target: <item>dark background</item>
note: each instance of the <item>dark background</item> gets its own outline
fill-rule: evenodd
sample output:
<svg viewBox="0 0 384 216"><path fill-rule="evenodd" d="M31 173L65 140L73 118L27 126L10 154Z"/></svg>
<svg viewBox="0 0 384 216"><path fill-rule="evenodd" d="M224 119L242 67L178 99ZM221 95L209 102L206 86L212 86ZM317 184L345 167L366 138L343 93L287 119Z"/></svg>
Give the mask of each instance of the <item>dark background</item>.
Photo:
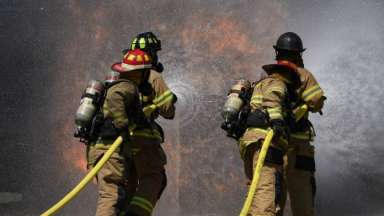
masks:
<svg viewBox="0 0 384 216"><path fill-rule="evenodd" d="M226 137L219 127L221 120L220 112L228 89L235 79L244 78L255 80L260 76L260 65L273 62L273 44L278 36L287 31L295 31L302 37L307 50L304 54L305 66L312 71L324 89L328 98L323 116L311 116L317 130L316 148L318 193L316 199L317 215L384 216L384 172L383 121L384 85L382 68L384 52L384 2L380 0L327 0L317 1L291 0L287 1L269 0L211 0L207 1L167 0L123 0L85 1L68 0L54 1L0 0L0 146L0 215L38 215L61 198L85 175L84 146L72 137L74 116L83 89L89 79L102 79L112 63L121 59L121 51L136 33L150 30L155 32L164 43L160 58L166 69L163 76L178 96L177 116L174 121L161 121L166 130L166 142L164 146L168 155L168 169L169 183L166 192L157 206L155 215L216 216L231 216L239 214L246 192L245 179L236 143ZM93 183L57 215L94 215L96 201L96 187Z"/></svg>

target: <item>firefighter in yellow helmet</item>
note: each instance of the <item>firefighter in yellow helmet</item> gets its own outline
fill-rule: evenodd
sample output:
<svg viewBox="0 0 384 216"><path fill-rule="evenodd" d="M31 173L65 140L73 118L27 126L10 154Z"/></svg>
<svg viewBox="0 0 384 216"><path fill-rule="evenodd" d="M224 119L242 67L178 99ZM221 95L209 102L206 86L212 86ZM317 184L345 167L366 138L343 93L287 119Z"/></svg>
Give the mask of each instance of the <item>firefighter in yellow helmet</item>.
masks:
<svg viewBox="0 0 384 216"><path fill-rule="evenodd" d="M295 93L300 82L298 74L293 70L287 70L285 66L273 64L275 65L264 65L263 68L266 72L268 76L254 84L254 87L250 98L249 105L250 112L246 115L246 121L239 126L246 125L245 131L239 139L239 145L241 156L244 161L245 173L248 179L252 180L254 168L255 168L262 144L266 136L268 129L273 128L275 135L267 153L264 165L261 171L260 178L248 215L253 216L274 216L280 211L280 205L283 171L283 157L288 148L288 125L289 119L292 115L290 106L291 102L296 100Z"/></svg>
<svg viewBox="0 0 384 216"><path fill-rule="evenodd" d="M148 117L149 115L153 121L160 115L167 119L172 119L175 114L175 109L174 104L177 100L176 95L171 92L161 75L164 69L162 64L158 61L158 57L157 52L161 50L161 41L151 32L145 32L137 35L132 41L131 46L130 44L130 50L139 49L144 51L150 55L152 59L152 67L148 76L148 82L140 86L140 91L143 97L142 98L145 113ZM125 52L129 49L122 51Z"/></svg>
<svg viewBox="0 0 384 216"><path fill-rule="evenodd" d="M314 199L316 191L315 177L314 174L315 170L314 147L311 143L315 135L313 127L311 123L308 119L308 112L304 117L294 124L291 125L289 142L290 148L285 158L284 171L284 176L286 185L283 189L283 193L282 206L284 206L288 191L293 216L314 216ZM322 89L310 71L304 68L302 54L305 50L303 46L301 38L296 34L292 32L288 32L283 34L279 37L275 46L277 64L283 65L296 71L300 77L300 86L297 91L298 98L298 102L293 109L303 104L307 104L311 113L321 112L325 98L324 93Z"/></svg>
<svg viewBox="0 0 384 216"><path fill-rule="evenodd" d="M132 50L139 49L144 51L149 54L152 58L152 68L157 71L157 72L162 73L164 69L162 63L159 62L157 52L162 50L161 44L161 40L159 40L153 32L142 32L144 33L140 33L134 37L128 49L122 50L124 55L127 51Z"/></svg>
<svg viewBox="0 0 384 216"><path fill-rule="evenodd" d="M122 62L112 65L112 69L120 73L120 78L109 85L103 106L104 121L99 130L98 136L97 140L89 145L88 154L88 163L89 167L93 167L106 151L119 134L124 136L124 142L120 148L111 157L97 175L98 190L99 194L96 215L99 216L113 216L117 215L138 216L150 216L156 203L164 181L164 166L166 162L166 158L160 144L162 138L158 131L154 129L143 113L142 109L138 87L145 80L145 75L151 67L151 60L148 54L140 50L135 50L127 52Z"/></svg>

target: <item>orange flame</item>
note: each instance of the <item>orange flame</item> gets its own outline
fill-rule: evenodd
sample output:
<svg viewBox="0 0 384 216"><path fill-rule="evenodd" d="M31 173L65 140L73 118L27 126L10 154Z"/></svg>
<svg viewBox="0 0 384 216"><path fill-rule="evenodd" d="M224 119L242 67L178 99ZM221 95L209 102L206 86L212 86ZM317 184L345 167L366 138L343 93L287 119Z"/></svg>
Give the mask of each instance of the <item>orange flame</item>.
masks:
<svg viewBox="0 0 384 216"><path fill-rule="evenodd" d="M181 33L182 42L184 46L197 45L205 45L203 50L211 55L221 55L227 52L240 52L244 54L251 54L256 52L256 46L251 41L248 32L242 23L232 18L226 16L214 17L196 15L191 18L184 28Z"/></svg>

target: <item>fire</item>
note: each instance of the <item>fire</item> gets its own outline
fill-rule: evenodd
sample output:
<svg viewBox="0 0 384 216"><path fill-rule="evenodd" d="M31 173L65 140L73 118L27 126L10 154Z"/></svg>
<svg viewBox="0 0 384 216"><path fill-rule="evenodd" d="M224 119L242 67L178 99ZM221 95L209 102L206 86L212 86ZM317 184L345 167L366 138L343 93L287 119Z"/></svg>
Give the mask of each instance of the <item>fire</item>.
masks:
<svg viewBox="0 0 384 216"><path fill-rule="evenodd" d="M213 67L212 63L217 65L225 71L218 70L221 74L225 73L232 77L248 77L251 79L259 78L261 65L271 61L273 53L272 48L274 41L274 37L265 37L266 34L272 35L270 31L281 28L281 24L277 22L278 15L270 20L264 22L260 20L251 24L238 17L225 14L213 14L205 12L198 12L192 15L181 25L176 26L171 32L181 32L175 37L181 41L180 48L184 52L183 56L176 56L179 58L185 58L185 62L195 71L193 79L188 80L196 80L196 76L203 75L209 70L212 75ZM214 79L211 83L217 83Z"/></svg>
<svg viewBox="0 0 384 216"><path fill-rule="evenodd" d="M64 160L67 162L67 167L68 165L73 168L71 169L75 168L75 169L84 173L87 172L87 164L85 156L84 147L81 143L73 143L71 146L67 147L66 148L63 153Z"/></svg>
<svg viewBox="0 0 384 216"><path fill-rule="evenodd" d="M80 171L84 173L87 172L87 167L86 169L87 164L85 150L85 145L70 135L74 132L74 123L72 118L68 118L61 123L63 124L61 128L58 132L57 137L63 137L60 139L58 139L58 149L62 154L63 159L65 163L64 166L71 170L75 170Z"/></svg>
<svg viewBox="0 0 384 216"><path fill-rule="evenodd" d="M211 55L222 55L226 52L240 52L244 54L252 54L256 52L256 46L252 43L249 35L243 23L233 18L227 16L211 17L207 16L203 17L199 15L194 15L189 21L181 33L182 42L184 46L197 45L203 45L208 49L202 49Z"/></svg>
<svg viewBox="0 0 384 216"><path fill-rule="evenodd" d="M76 168L84 172L88 171L87 170L86 168L87 164L86 160L81 158L80 158L76 160L75 161L74 163Z"/></svg>

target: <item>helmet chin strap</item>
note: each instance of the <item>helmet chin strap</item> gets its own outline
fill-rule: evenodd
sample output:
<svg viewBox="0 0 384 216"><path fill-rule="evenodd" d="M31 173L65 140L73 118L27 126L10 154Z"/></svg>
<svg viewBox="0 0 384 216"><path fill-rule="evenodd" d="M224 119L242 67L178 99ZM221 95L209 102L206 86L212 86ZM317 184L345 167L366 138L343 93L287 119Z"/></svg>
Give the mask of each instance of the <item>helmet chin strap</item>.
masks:
<svg viewBox="0 0 384 216"><path fill-rule="evenodd" d="M152 88L150 83L148 81L150 73L150 69L146 69L142 74L142 79L139 85L138 86L140 91L143 95L147 95L151 92L151 88Z"/></svg>

